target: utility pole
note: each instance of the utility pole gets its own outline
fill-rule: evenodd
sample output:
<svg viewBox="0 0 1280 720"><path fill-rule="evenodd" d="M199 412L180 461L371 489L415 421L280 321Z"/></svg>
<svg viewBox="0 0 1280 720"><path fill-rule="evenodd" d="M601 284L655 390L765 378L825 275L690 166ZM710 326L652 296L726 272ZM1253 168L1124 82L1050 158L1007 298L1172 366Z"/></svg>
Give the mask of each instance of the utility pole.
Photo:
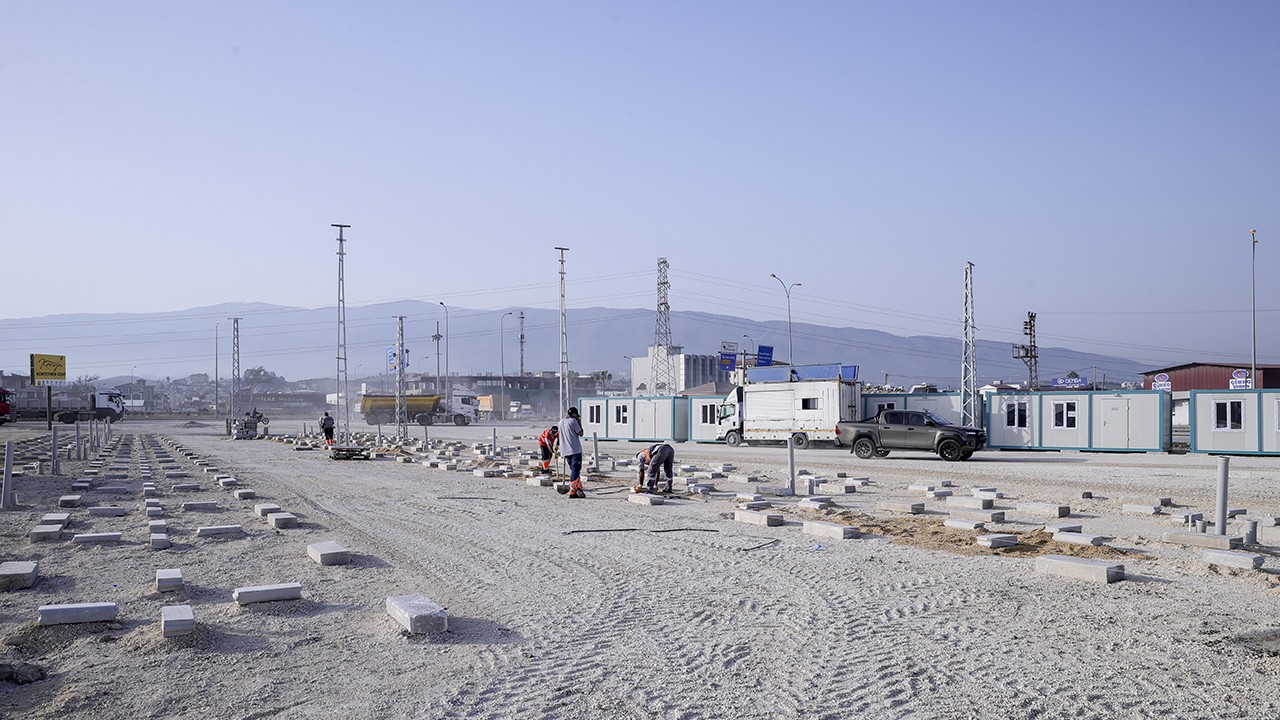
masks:
<svg viewBox="0 0 1280 720"><path fill-rule="evenodd" d="M397 337L395 361L396 365L396 386L395 390L396 406L396 424L397 440L402 442L408 439L407 423L405 401L405 381L404 372L407 361L407 352L404 346L404 316L396 316L397 322Z"/></svg>
<svg viewBox="0 0 1280 720"><path fill-rule="evenodd" d="M235 317L230 319L233 323L232 354L232 383L230 405L230 414L233 419L238 419L240 415L240 378L239 321L243 318Z"/></svg>
<svg viewBox="0 0 1280 720"><path fill-rule="evenodd" d="M509 407L507 403L506 397L505 354L505 334L504 325L505 317L514 314L511 312L506 312L500 318L500 363L501 393L500 406L498 412L499 419L506 419L507 413Z"/></svg>
<svg viewBox="0 0 1280 720"><path fill-rule="evenodd" d="M1035 327L1036 313L1028 312L1028 319L1024 321L1023 332L1029 339L1029 345L1013 344L1013 358L1022 359L1029 369L1029 391L1039 391L1038 364L1038 349L1036 343L1036 331Z"/></svg>
<svg viewBox="0 0 1280 720"><path fill-rule="evenodd" d="M678 388L676 373L671 356L672 336L670 324L670 311L668 297L669 282L668 277L668 259L661 256L658 260L657 281L657 312L655 334L652 348L650 390L650 395L675 395Z"/></svg>
<svg viewBox="0 0 1280 720"><path fill-rule="evenodd" d="M445 391L446 408L448 413L453 414L453 409L451 400L452 392L452 381L450 376L449 363L449 316L448 307L442 300L438 303L444 308L445 314L445 331L444 335L445 351L445 382L449 383Z"/></svg>
<svg viewBox="0 0 1280 720"><path fill-rule="evenodd" d="M977 391L976 350L976 329L974 313L973 262L966 262L964 276L963 350L961 388L962 424L969 427L978 427L980 423L980 403Z"/></svg>
<svg viewBox="0 0 1280 720"><path fill-rule="evenodd" d="M336 387L337 403L334 413L341 425L337 434L339 444L350 444L350 404L347 359L346 323L345 310L345 280L344 271L345 245L344 230L351 225L337 224L330 225L338 229L337 298L337 324Z"/></svg>
<svg viewBox="0 0 1280 720"><path fill-rule="evenodd" d="M1251 274L1251 303L1252 310L1251 314L1252 326L1252 352L1250 382L1250 386L1255 389L1259 388L1257 381L1257 354L1256 311L1256 250L1257 246L1256 229L1250 231L1252 241Z"/></svg>
<svg viewBox="0 0 1280 720"><path fill-rule="evenodd" d="M520 376L523 376L525 371L524 364L525 332L525 314L523 310L519 314L520 333L519 334L520 360L519 368Z"/></svg>
<svg viewBox="0 0 1280 720"><path fill-rule="evenodd" d="M439 395L441 391L441 376L440 367L441 355L440 342L443 337L440 332L439 322L437 319L435 335L430 336L436 346L436 369L435 394Z"/></svg>
<svg viewBox="0 0 1280 720"><path fill-rule="evenodd" d="M218 393L219 373L219 324L215 322L215 371L214 394L214 414L216 418L219 414L219 397Z"/></svg>
<svg viewBox="0 0 1280 720"><path fill-rule="evenodd" d="M560 296L559 301L560 321L559 346L560 350L559 369L559 401L561 414L567 412L571 398L568 370L569 363L568 354L567 325L565 290L565 258L564 253L570 249L558 246L554 248L559 252L559 284Z"/></svg>

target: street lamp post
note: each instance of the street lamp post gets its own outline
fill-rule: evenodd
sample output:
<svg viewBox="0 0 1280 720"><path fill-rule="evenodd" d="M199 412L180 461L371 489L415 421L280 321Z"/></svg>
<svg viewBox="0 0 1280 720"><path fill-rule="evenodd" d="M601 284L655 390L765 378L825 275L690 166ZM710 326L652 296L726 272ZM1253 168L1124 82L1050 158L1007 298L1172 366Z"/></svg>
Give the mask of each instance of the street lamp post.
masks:
<svg viewBox="0 0 1280 720"><path fill-rule="evenodd" d="M757 356L757 363L758 361L758 340L744 333L742 337L749 341L753 349L751 355ZM744 347L742 365L744 369L747 365L747 361L748 353Z"/></svg>
<svg viewBox="0 0 1280 720"><path fill-rule="evenodd" d="M500 392L501 404L498 415L500 419L506 419L508 407L505 392L505 351L504 344L505 336L504 325L505 317L513 314L513 312L506 312L500 318L500 371L501 381Z"/></svg>
<svg viewBox="0 0 1280 720"><path fill-rule="evenodd" d="M132 407L134 403L134 394L136 389L134 383L134 379L135 375L134 372L136 369L137 365L133 365L131 369L129 402L131 411L132 410L137 408Z"/></svg>
<svg viewBox="0 0 1280 720"><path fill-rule="evenodd" d="M216 418L219 414L219 398L218 394L219 372L219 324L215 321L215 371L214 394L214 415Z"/></svg>
<svg viewBox="0 0 1280 720"><path fill-rule="evenodd" d="M1251 313L1252 329L1252 353L1250 383L1254 389L1258 389L1256 367L1257 363L1256 336L1256 250L1257 246L1256 229L1250 231L1252 242L1251 273L1251 299L1252 309Z"/></svg>
<svg viewBox="0 0 1280 720"><path fill-rule="evenodd" d="M799 282L788 285L780 278L775 274L771 273L770 277L777 279L784 289L784 293L786 297L788 322L788 344L789 358L788 363L794 366L793 340L792 333L792 322L790 296L791 289L803 285Z"/></svg>
<svg viewBox="0 0 1280 720"><path fill-rule="evenodd" d="M444 302L440 301L439 303L444 309L446 317L444 337L445 353L445 382L448 383L445 394L446 398L446 407L451 415L453 411L451 397L451 393L452 383L449 372L449 316L448 309Z"/></svg>

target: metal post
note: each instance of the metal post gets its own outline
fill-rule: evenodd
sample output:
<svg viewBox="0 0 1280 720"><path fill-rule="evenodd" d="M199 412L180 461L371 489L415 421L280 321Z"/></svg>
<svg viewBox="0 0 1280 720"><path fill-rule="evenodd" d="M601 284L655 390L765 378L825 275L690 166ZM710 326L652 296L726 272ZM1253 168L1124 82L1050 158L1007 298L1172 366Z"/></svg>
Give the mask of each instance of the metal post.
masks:
<svg viewBox="0 0 1280 720"><path fill-rule="evenodd" d="M1258 544L1258 520L1246 520L1243 538L1244 545L1254 545Z"/></svg>
<svg viewBox="0 0 1280 720"><path fill-rule="evenodd" d="M75 424L76 441L75 439L76 453L76 460L78 461L83 460L83 456L81 442L81 424L78 418Z"/></svg>
<svg viewBox="0 0 1280 720"><path fill-rule="evenodd" d="M775 274L771 273L771 277L778 280L784 289L784 293L786 297L788 325L788 365L794 365L793 337L792 336L792 319L790 297L790 291L795 287L802 286L799 282L788 285L780 278Z"/></svg>
<svg viewBox="0 0 1280 720"><path fill-rule="evenodd" d="M58 452L58 428L54 427L51 432L51 474L56 477L60 475L60 458Z"/></svg>
<svg viewBox="0 0 1280 720"><path fill-rule="evenodd" d="M1218 460L1218 468L1217 489L1215 513L1216 533L1222 535L1227 535L1228 489L1229 465L1229 457L1221 456Z"/></svg>
<svg viewBox="0 0 1280 720"><path fill-rule="evenodd" d="M405 369L407 365L407 352L404 346L404 316L397 316L396 372L396 435L398 443L408 441L408 430L407 425L405 391Z"/></svg>
<svg viewBox="0 0 1280 720"><path fill-rule="evenodd" d="M500 391L501 402L498 413L498 419L506 419L508 407L505 390L505 349L504 345L505 339L504 325L505 317L509 315L513 315L513 312L507 312L500 317L500 376L501 380Z"/></svg>
<svg viewBox="0 0 1280 720"><path fill-rule="evenodd" d="M788 454L789 489L794 496L795 493L795 482L796 474L795 470L794 435L790 435L787 440Z"/></svg>
<svg viewBox="0 0 1280 720"><path fill-rule="evenodd" d="M14 504L12 494L12 470L14 450L14 444L11 439L5 443L3 474L2 482L0 482L0 510L8 510L13 509Z"/></svg>
<svg viewBox="0 0 1280 720"><path fill-rule="evenodd" d="M560 292L559 305L560 316L559 321L559 403L559 413L566 413L571 404L571 394L568 373L569 360L568 355L565 271L565 258L564 254L569 248L556 246L555 248L559 253L559 288Z"/></svg>
<svg viewBox="0 0 1280 720"><path fill-rule="evenodd" d="M219 373L219 323L215 323L215 370L214 393L214 398L213 409L215 417L219 415L219 398L218 391Z"/></svg>
<svg viewBox="0 0 1280 720"><path fill-rule="evenodd" d="M492 453L494 456L498 456L498 452L496 436L496 427L491 429L492 433Z"/></svg>
<svg viewBox="0 0 1280 720"><path fill-rule="evenodd" d="M1258 389L1256 365L1257 367L1256 316L1256 249L1257 245L1256 234L1256 229L1250 231L1252 240L1251 275L1252 329L1252 353L1250 383L1254 389Z"/></svg>
<svg viewBox="0 0 1280 720"><path fill-rule="evenodd" d="M593 431L592 441L593 443L593 467L592 469L598 472L600 468L600 459L598 445L598 432Z"/></svg>

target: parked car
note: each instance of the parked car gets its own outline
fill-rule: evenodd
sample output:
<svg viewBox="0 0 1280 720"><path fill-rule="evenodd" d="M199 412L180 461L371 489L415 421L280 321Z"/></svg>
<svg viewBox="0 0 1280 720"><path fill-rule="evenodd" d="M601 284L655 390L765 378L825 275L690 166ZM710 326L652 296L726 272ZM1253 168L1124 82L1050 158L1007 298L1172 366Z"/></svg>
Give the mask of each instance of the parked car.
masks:
<svg viewBox="0 0 1280 720"><path fill-rule="evenodd" d="M886 410L879 411L876 417L856 422L838 422L836 428L836 446L849 446L852 453L863 459L887 456L891 450L923 450L937 453L942 459L948 461L967 460L986 443L986 433L982 429L954 425L933 413L921 410Z"/></svg>

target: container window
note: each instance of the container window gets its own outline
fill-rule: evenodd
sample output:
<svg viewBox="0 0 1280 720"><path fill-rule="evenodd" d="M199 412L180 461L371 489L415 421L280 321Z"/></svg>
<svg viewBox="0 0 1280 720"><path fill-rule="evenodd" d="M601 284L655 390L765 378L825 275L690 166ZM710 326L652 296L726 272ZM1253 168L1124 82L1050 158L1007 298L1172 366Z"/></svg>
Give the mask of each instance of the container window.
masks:
<svg viewBox="0 0 1280 720"><path fill-rule="evenodd" d="M602 408L598 405L591 405L588 409L588 422L590 423L597 424L601 422Z"/></svg>
<svg viewBox="0 0 1280 720"><path fill-rule="evenodd" d="M1215 411L1214 431L1243 431L1243 401L1237 400L1228 401L1216 401L1214 405Z"/></svg>
<svg viewBox="0 0 1280 720"><path fill-rule="evenodd" d="M705 404L701 406L701 424L706 425L713 425L717 424L717 406L713 404Z"/></svg>
<svg viewBox="0 0 1280 720"><path fill-rule="evenodd" d="M1077 401L1055 401L1052 403L1053 419L1053 428L1059 428L1071 429L1077 427Z"/></svg>
<svg viewBox="0 0 1280 720"><path fill-rule="evenodd" d="M896 409L896 402L889 401L891 402L876 402L876 410L877 414L885 410L892 410Z"/></svg>
<svg viewBox="0 0 1280 720"><path fill-rule="evenodd" d="M1024 401L1010 402L1005 404L1006 423L1006 427L1027 428L1028 403L1025 400Z"/></svg>
<svg viewBox="0 0 1280 720"><path fill-rule="evenodd" d="M812 397L810 398L801 398L801 410L820 410L820 398L816 397Z"/></svg>
<svg viewBox="0 0 1280 720"><path fill-rule="evenodd" d="M619 405L615 407L615 421L617 424L624 425L628 424L628 412L629 406L625 405Z"/></svg>

